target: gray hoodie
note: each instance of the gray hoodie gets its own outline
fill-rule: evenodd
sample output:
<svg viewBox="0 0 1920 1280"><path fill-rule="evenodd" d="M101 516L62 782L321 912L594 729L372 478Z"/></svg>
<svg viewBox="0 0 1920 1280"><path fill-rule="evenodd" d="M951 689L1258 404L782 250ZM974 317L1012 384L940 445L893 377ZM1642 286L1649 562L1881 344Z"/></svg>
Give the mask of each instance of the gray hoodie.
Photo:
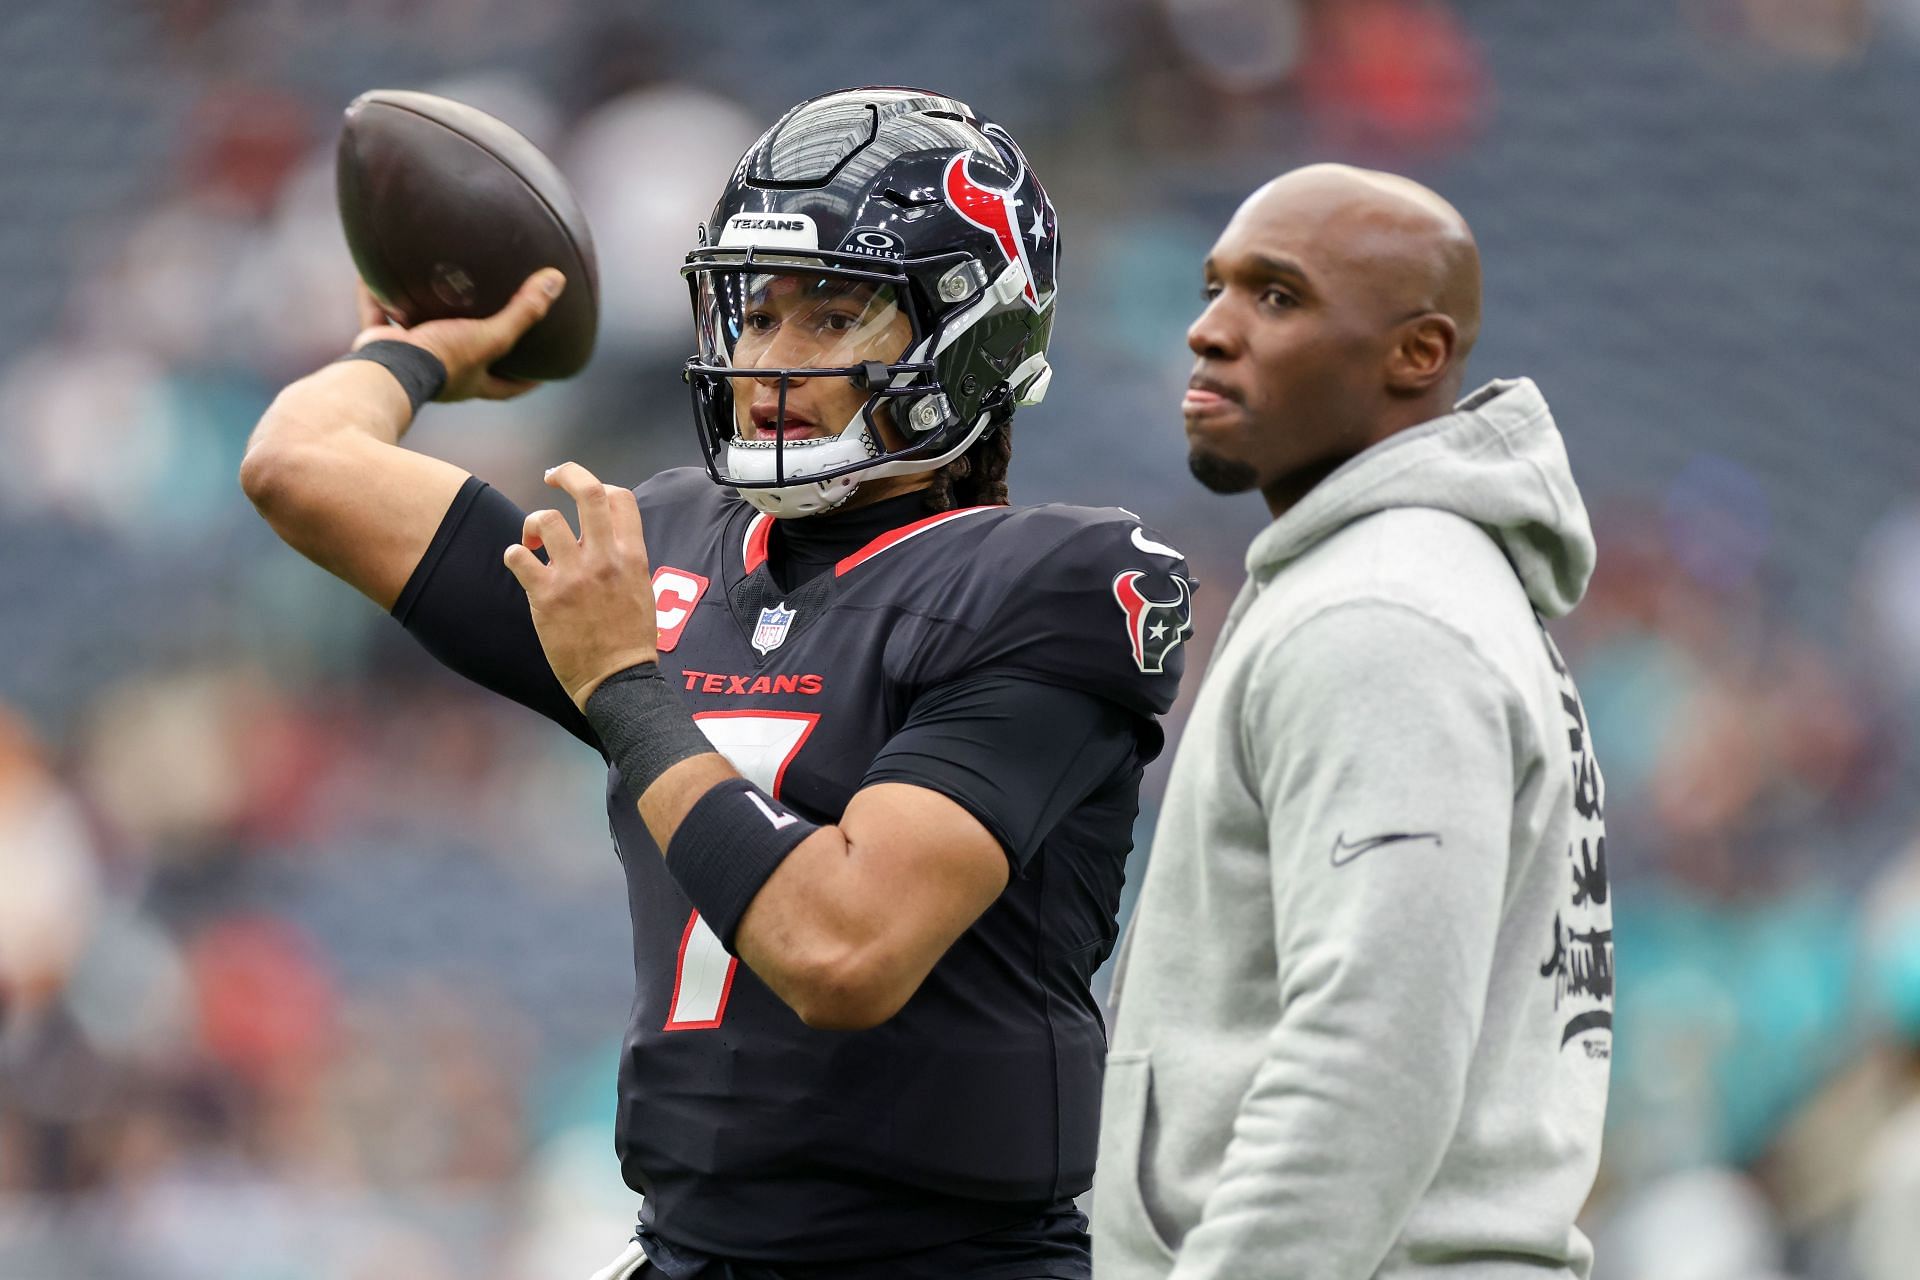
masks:
<svg viewBox="0 0 1920 1280"><path fill-rule="evenodd" d="M1597 1168L1611 1044L1612 952L1599 779L1577 693L1538 619L1566 614L1582 595L1594 562L1594 540L1555 425L1534 384L1490 383L1449 415L1394 436L1342 466L1254 539L1247 572L1180 744L1116 986L1117 1020L1107 1070L1093 1209L1095 1274L1102 1280L1322 1280L1586 1277L1592 1252L1574 1222Z"/></svg>

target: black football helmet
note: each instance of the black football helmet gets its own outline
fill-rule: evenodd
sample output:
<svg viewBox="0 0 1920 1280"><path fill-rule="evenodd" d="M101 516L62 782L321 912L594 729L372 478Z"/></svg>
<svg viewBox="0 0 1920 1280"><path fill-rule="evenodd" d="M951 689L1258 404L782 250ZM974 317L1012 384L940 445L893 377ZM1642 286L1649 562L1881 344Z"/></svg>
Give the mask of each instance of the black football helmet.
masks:
<svg viewBox="0 0 1920 1280"><path fill-rule="evenodd" d="M1051 376L1046 357L1056 291L1057 227L1054 209L1014 139L960 101L915 88L866 86L803 101L774 124L742 157L684 267L694 311L699 351L684 366L709 476L775 516L803 516L837 507L867 478L932 471L961 455L999 415L1041 400ZM788 439L787 401L795 379L846 378L867 395L850 421L815 424L819 433ZM781 368L768 336L793 312L770 310L781 297L839 299L833 317L804 317L821 341L789 347L821 358ZM736 405L736 387L777 381L779 429L743 434L747 405ZM891 443L875 421L883 406Z"/></svg>

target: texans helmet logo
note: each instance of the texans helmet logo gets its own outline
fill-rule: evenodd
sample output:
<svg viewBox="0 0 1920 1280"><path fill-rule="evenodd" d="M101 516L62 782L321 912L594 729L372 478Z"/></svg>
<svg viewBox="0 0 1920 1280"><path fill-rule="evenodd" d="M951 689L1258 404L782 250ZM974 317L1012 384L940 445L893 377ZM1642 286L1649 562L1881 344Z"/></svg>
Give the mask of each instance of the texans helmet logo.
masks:
<svg viewBox="0 0 1920 1280"><path fill-rule="evenodd" d="M1139 582L1149 575L1139 570L1126 570L1117 575L1112 584L1113 595L1126 617L1133 658L1141 673L1162 674L1168 657L1192 632L1190 587L1186 579L1178 573L1168 575L1174 589L1174 597L1168 600L1153 600L1140 591Z"/></svg>
<svg viewBox="0 0 1920 1280"><path fill-rule="evenodd" d="M1051 300L1051 292L1043 301L1038 292L1026 241L1030 234L1037 250L1050 233L1039 210L1034 211L1032 225L1022 231L1017 206L1023 203L1015 198L1024 171L1016 172L1012 184L1004 190L986 186L975 179L970 172L971 152L962 152L949 162L943 178L943 189L949 203L968 222L994 235L1009 263L1018 262L1025 276L1024 297L1029 306L1040 312Z"/></svg>

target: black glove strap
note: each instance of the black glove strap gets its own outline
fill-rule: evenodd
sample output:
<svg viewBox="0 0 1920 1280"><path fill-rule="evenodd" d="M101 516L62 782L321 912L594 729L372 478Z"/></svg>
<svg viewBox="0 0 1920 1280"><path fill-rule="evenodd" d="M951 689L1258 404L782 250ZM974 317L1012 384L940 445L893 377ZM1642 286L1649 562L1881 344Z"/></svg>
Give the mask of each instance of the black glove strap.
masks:
<svg viewBox="0 0 1920 1280"><path fill-rule="evenodd" d="M683 818L665 852L667 869L729 952L733 951L740 920L762 886L794 848L818 829L742 778L730 778L705 791ZM633 802L676 763L715 751L653 661L632 666L604 679L587 700L585 716L619 775L620 794Z"/></svg>
<svg viewBox="0 0 1920 1280"><path fill-rule="evenodd" d="M447 369L438 356L420 346L400 340L377 340L338 358L336 363L359 360L371 361L388 370L399 382L409 399L414 413L425 403L435 398L444 389L447 379Z"/></svg>
<svg viewBox="0 0 1920 1280"><path fill-rule="evenodd" d="M657 663L646 661L606 677L588 698L584 713L609 760L619 772L623 795L635 802L665 771L683 760L717 751L709 739L701 732L660 671Z"/></svg>

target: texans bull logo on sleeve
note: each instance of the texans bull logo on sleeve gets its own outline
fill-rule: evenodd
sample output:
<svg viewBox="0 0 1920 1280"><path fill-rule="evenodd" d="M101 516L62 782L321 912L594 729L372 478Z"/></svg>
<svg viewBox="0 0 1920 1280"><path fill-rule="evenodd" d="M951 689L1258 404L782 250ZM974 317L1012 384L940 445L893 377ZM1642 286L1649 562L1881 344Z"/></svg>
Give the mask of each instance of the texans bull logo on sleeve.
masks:
<svg viewBox="0 0 1920 1280"><path fill-rule="evenodd" d="M1163 600L1149 598L1138 584L1150 575L1140 570L1126 570L1117 575L1112 584L1113 595L1126 617L1133 659L1142 673L1162 674L1168 656L1192 632L1190 587L1186 579L1178 574L1161 575L1171 584L1172 598Z"/></svg>

